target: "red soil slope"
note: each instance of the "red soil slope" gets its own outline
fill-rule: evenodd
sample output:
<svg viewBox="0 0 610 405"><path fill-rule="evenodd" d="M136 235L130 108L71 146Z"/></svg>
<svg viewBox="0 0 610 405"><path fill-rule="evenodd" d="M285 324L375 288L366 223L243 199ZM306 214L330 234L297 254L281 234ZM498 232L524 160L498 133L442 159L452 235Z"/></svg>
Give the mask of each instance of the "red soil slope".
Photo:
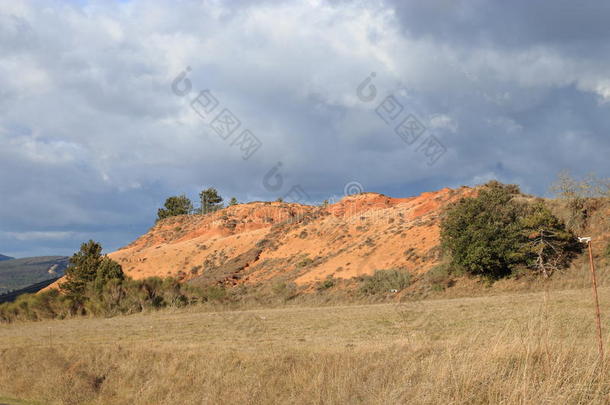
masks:
<svg viewBox="0 0 610 405"><path fill-rule="evenodd" d="M257 202L232 206L212 214L173 217L159 222L144 235L129 245L109 255L121 264L126 274L136 279L152 276L177 276L185 280L194 279L203 283L252 283L275 279L295 282L300 285L313 283L328 277L349 278L372 273L379 269L402 268L414 273L422 273L438 263L440 252L439 245L440 215L447 204L474 193L473 189L463 187L456 190L444 189L414 197L397 199L374 193L367 193L346 197L338 203L320 207L274 202Z"/></svg>

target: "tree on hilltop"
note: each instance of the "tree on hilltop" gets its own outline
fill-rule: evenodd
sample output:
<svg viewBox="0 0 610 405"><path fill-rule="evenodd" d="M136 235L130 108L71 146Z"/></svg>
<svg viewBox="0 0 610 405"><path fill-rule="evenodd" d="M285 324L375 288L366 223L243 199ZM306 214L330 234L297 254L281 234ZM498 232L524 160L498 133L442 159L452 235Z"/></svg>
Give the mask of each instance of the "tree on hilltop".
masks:
<svg viewBox="0 0 610 405"><path fill-rule="evenodd" d="M158 211L157 221L170 217L180 215L184 215L189 214L193 212L193 205L190 199L184 195L174 196L167 198L164 204L164 208L160 208Z"/></svg>
<svg viewBox="0 0 610 405"><path fill-rule="evenodd" d="M210 213L218 210L223 207L222 203L223 199L215 188L211 188L201 191L199 195L200 199L201 205L199 212L202 214Z"/></svg>

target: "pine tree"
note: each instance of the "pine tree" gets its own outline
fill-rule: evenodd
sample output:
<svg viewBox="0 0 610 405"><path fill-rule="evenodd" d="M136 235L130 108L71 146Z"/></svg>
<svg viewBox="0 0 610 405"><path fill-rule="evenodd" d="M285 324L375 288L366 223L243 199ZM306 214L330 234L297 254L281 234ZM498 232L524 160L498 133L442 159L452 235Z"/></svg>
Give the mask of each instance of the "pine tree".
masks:
<svg viewBox="0 0 610 405"><path fill-rule="evenodd" d="M79 251L70 258L68 267L65 271L65 282L60 284L60 289L66 296L72 300L76 307L81 306L87 298L86 295L90 289L100 293L104 285L110 280L116 279L120 280L124 280L124 274L120 265L116 262L102 254L102 246L96 242L91 240L82 244Z"/></svg>
<svg viewBox="0 0 610 405"><path fill-rule="evenodd" d="M179 196L174 196L170 197L165 201L164 208L158 209L158 214L157 221L166 218L174 216L181 215L191 214L193 211L193 205L191 201L184 194Z"/></svg>
<svg viewBox="0 0 610 405"><path fill-rule="evenodd" d="M205 214L210 213L222 208L222 203L223 199L215 188L209 188L202 191L199 195L201 203L200 212L201 214Z"/></svg>

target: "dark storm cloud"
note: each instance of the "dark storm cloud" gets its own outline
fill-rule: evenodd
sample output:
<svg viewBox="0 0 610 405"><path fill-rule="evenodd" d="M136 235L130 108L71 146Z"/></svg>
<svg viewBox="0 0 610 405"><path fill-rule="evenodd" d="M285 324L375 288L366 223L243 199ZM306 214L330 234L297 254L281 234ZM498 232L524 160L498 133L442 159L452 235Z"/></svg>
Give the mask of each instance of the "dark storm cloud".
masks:
<svg viewBox="0 0 610 405"><path fill-rule="evenodd" d="M607 19L610 7L603 2L505 2L465 1L293 2L145 1L111 2L103 1L39 2L20 0L0 5L0 191L0 253L16 256L72 252L84 239L99 239L109 251L127 243L152 225L156 210L168 195L186 193L194 198L202 187L216 186L226 198L235 195L241 201L278 198L299 184L314 202L342 194L345 183L358 180L366 190L403 196L447 186L474 184L493 178L521 184L526 191L543 195L558 171L567 167L580 174L592 171L607 175L610 87ZM190 101L202 89L208 89L262 141L261 149L247 161L230 141L224 141L191 110ZM381 101L391 94L446 147L446 153L431 167L415 145L408 145L374 111ZM169 84L189 65L193 90L186 98L173 95ZM367 103L357 97L356 88L373 71L377 98ZM275 191L264 187L263 178L280 162L284 184Z"/></svg>

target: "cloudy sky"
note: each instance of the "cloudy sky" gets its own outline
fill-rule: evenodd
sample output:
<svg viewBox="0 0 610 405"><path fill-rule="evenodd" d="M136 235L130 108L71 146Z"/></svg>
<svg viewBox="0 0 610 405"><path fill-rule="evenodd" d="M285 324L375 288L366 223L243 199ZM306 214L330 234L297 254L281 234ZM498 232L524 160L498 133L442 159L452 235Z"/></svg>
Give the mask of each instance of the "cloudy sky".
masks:
<svg viewBox="0 0 610 405"><path fill-rule="evenodd" d="M610 6L609 2L436 0L418 1L219 1L215 0L41 1L10 0L0 4L0 253L16 256L71 254L84 239L96 239L109 251L128 243L153 225L157 210L167 196L184 193L194 198L203 187L215 186L223 196L241 201L284 199L317 202L360 189L401 197L445 187L477 184L493 178L520 184L524 191L544 196L559 171L567 168L577 175L592 172L607 176L610 151Z"/></svg>

